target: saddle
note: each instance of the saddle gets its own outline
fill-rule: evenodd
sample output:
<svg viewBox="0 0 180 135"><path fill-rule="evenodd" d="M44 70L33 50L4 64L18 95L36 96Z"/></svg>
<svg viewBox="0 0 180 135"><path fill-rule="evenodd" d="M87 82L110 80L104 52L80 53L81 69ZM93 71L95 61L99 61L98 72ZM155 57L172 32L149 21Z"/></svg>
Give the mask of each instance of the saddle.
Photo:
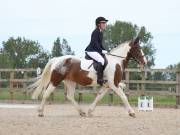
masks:
<svg viewBox="0 0 180 135"><path fill-rule="evenodd" d="M93 66L96 71L98 70L96 70L97 68L96 69L97 65L98 62L92 58L86 53L85 54L85 59L89 61L91 61L91 65L89 65L88 69L89 69ZM108 63L107 59L103 53L102 57L104 58L105 62L104 66L103 67L103 71L105 69Z"/></svg>

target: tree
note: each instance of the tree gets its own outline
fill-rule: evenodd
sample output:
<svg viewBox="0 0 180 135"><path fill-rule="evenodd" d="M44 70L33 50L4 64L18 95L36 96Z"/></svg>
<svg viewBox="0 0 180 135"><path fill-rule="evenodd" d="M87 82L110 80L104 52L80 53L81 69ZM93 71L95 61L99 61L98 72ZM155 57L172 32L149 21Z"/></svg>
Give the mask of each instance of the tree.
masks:
<svg viewBox="0 0 180 135"><path fill-rule="evenodd" d="M133 24L128 22L116 21L115 24L111 25L113 24L108 25L105 31L104 32L104 45L105 47L108 51L120 44L126 41L132 40L134 38L139 34L139 36L141 39L142 48L145 53L146 57L148 60L148 67L154 66L154 62L155 58L154 55L156 51L153 46L152 41L153 38L150 32L147 32L146 28L144 26L140 27L136 26L138 25L133 25ZM129 66L132 67L136 67L137 65L136 63L132 62L130 62Z"/></svg>
<svg viewBox="0 0 180 135"><path fill-rule="evenodd" d="M52 57L56 57L61 56L63 55L62 51L62 47L59 36L54 42L54 45L52 51Z"/></svg>
<svg viewBox="0 0 180 135"><path fill-rule="evenodd" d="M45 65L46 61L47 63L47 59L49 59L49 55L47 52L47 55L44 51L41 45L36 41L34 41L27 39L19 37L15 39L12 37L5 41L3 42L3 46L2 53L6 59L4 59L4 62L9 63L10 63L12 69L13 68L19 68L34 67L38 67L40 63L42 63L42 59L41 61L38 59L42 54L46 54L46 58L45 56L43 61ZM36 61L36 65L32 65L28 63L33 59L37 60ZM3 58L2 56L1 58ZM2 61L1 62L2 64Z"/></svg>
<svg viewBox="0 0 180 135"><path fill-rule="evenodd" d="M2 50L0 54L0 68L11 68L12 67L12 63L8 54L9 53L6 53Z"/></svg>
<svg viewBox="0 0 180 135"><path fill-rule="evenodd" d="M74 55L74 51L72 51L70 46L68 45L68 41L65 39L63 39L62 43L63 55Z"/></svg>
<svg viewBox="0 0 180 135"><path fill-rule="evenodd" d="M61 42L59 36L54 43L54 45L52 51L52 57L58 57L64 55L74 55L74 51L72 51L70 46L69 45L67 40L63 38L62 43Z"/></svg>
<svg viewBox="0 0 180 135"><path fill-rule="evenodd" d="M41 53L38 53L40 54L34 57L32 57L29 59L28 66L26 67L30 67L37 68L37 67L44 68L47 63L48 59L49 61L50 56L49 52L45 51L41 51Z"/></svg>
<svg viewBox="0 0 180 135"><path fill-rule="evenodd" d="M173 69L180 70L180 62L179 63L172 65L170 65L166 68L169 69ZM176 73L168 73L168 77L172 79L170 80L176 80ZM167 75L166 74L166 76L167 76Z"/></svg>

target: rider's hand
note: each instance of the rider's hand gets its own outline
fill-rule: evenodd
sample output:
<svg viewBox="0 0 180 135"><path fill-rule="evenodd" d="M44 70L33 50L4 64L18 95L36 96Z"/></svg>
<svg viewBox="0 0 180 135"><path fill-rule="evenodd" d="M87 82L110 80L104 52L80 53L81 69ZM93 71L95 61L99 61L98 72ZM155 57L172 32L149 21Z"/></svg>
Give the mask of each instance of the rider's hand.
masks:
<svg viewBox="0 0 180 135"><path fill-rule="evenodd" d="M108 52L106 50L102 50L102 53L105 54Z"/></svg>

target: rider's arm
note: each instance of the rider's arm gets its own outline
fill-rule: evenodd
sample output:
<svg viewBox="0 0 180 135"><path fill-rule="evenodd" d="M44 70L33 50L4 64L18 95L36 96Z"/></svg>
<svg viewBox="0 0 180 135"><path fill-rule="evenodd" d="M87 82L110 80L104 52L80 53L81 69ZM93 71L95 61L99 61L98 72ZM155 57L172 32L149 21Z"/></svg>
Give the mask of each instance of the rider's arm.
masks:
<svg viewBox="0 0 180 135"><path fill-rule="evenodd" d="M101 33L100 32L96 30L97 31L94 31L91 38L92 38L91 41L91 42L93 45L94 49L98 52L102 53L103 48L102 47L101 43L99 42L101 42L100 35Z"/></svg>

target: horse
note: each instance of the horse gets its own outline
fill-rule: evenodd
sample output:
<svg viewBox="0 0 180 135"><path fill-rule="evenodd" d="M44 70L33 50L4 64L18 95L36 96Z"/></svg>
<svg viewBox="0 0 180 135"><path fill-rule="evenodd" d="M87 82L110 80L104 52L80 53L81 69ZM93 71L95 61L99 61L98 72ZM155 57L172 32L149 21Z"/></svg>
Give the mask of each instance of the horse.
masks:
<svg viewBox="0 0 180 135"><path fill-rule="evenodd" d="M38 109L38 116L44 116L44 109L46 100L62 80L67 89L67 99L71 101L81 116L92 116L95 109L96 105L110 89L114 91L122 100L124 104L127 111L131 117L135 117L135 111L130 105L127 98L122 89L120 85L124 72L127 67L129 60L132 59L136 61L140 64L143 69L147 63L145 56L140 46L139 37L134 39L123 43L112 49L109 53L105 54L106 58L108 62L104 70L104 79L107 80L106 84L101 87L95 99L86 112L81 108L79 104L75 101L74 96L76 84L81 84L79 85L85 86L97 84L97 74L95 70L92 65L93 61L91 60L85 60L85 58L79 58L73 55L67 55L59 57L55 57L50 60L46 65L43 71L41 76L32 84L28 88L34 91L32 97L33 99L37 99L42 92L42 100L40 105ZM82 68L82 65L87 65L89 68Z"/></svg>

